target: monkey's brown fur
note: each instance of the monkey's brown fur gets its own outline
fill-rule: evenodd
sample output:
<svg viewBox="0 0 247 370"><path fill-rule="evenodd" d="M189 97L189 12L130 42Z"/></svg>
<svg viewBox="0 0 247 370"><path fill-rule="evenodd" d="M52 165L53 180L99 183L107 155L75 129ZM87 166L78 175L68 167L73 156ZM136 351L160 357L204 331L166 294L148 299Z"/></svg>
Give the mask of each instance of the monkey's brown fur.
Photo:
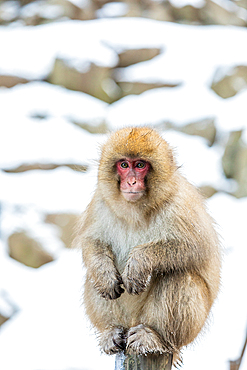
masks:
<svg viewBox="0 0 247 370"><path fill-rule="evenodd" d="M130 353L144 354L149 353L173 353L177 359L181 348L194 340L203 327L218 292L220 280L220 251L218 239L212 220L205 209L202 198L194 187L180 174L171 149L156 131L148 128L125 128L112 134L102 149L102 155L99 166L98 185L92 200L82 217L76 242L82 248L83 258L87 271L84 298L86 311L94 327L98 330L102 349L109 354L124 350ZM146 179L146 194L135 202L126 202L119 189L119 177L116 171L116 162L127 157L145 160L152 165Z"/></svg>

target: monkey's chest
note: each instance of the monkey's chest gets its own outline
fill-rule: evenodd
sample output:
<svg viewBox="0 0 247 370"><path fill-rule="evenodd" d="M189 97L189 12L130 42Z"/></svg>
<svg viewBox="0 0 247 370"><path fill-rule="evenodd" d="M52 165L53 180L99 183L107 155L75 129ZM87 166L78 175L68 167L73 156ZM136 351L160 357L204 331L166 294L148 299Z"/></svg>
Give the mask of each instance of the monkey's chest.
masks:
<svg viewBox="0 0 247 370"><path fill-rule="evenodd" d="M135 224L133 218L133 224L125 222L125 221L114 216L107 207L103 207L100 214L101 216L99 220L100 227L98 227L95 233L100 232L99 238L108 245L110 246L115 257L115 262L120 273L122 273L131 252L135 247L141 245L152 242L156 240L164 240L166 232L166 223L164 215L162 213L151 220L147 223L144 219Z"/></svg>
<svg viewBox="0 0 247 370"><path fill-rule="evenodd" d="M130 254L134 247L151 242L153 239L149 233L144 233L143 230L134 229L130 228L118 228L118 230L115 229L114 234L109 235L108 242L114 254L117 267L120 273L122 273Z"/></svg>

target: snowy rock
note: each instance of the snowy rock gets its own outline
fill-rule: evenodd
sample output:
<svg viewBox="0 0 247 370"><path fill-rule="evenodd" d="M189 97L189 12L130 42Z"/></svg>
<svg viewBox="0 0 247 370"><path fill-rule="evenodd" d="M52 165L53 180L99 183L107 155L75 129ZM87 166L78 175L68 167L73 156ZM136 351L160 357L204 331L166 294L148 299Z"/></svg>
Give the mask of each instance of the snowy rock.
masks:
<svg viewBox="0 0 247 370"><path fill-rule="evenodd" d="M206 198L210 198L211 197L215 194L217 193L217 191L214 187L209 185L204 185L206 186L200 186L199 189L200 193Z"/></svg>
<svg viewBox="0 0 247 370"><path fill-rule="evenodd" d="M129 8L127 3L121 2L111 2L113 3L108 3L104 4L101 8L96 11L96 16L99 18L105 18L110 17L108 18L114 17L127 16Z"/></svg>
<svg viewBox="0 0 247 370"><path fill-rule="evenodd" d="M122 81L118 82L117 80L117 85L120 87L121 91L121 97L124 97L128 95L139 95L146 91L165 87L175 87L178 86L173 84L157 83L151 83L139 82L135 81L135 82Z"/></svg>
<svg viewBox="0 0 247 370"><path fill-rule="evenodd" d="M0 326L6 322L9 318L4 316L5 315L0 314Z"/></svg>
<svg viewBox="0 0 247 370"><path fill-rule="evenodd" d="M247 142L243 138L243 131L230 132L228 141L226 145L224 154L222 158L222 165L225 173L228 178L232 178L236 180L238 185L238 188L234 194L238 197L243 197L247 196Z"/></svg>
<svg viewBox="0 0 247 370"><path fill-rule="evenodd" d="M224 172L227 178L232 178L236 177L237 173L236 162L237 164L237 159L240 149L241 151L241 147L240 140L242 135L242 131L234 131L229 134L229 137L225 147L225 149L224 154L222 158L222 164Z"/></svg>
<svg viewBox="0 0 247 370"><path fill-rule="evenodd" d="M18 84L23 84L28 82L28 80L27 79L16 76L10 75L0 75L0 87L5 87L10 88Z"/></svg>
<svg viewBox="0 0 247 370"><path fill-rule="evenodd" d="M38 25L48 21L50 22L58 19L62 17L64 13L63 8L63 7L58 4L55 4L51 2L49 2L45 0L39 0L37 1L33 1L26 4L21 8L20 13L20 18L24 21L26 25Z"/></svg>
<svg viewBox="0 0 247 370"><path fill-rule="evenodd" d="M161 49L159 48L143 48L141 49L131 49L125 50L118 54L119 56L119 60L118 67L126 67L131 65L134 64L149 60L155 57L161 53Z"/></svg>
<svg viewBox="0 0 247 370"><path fill-rule="evenodd" d="M172 15L171 8L169 2L154 1L150 1L149 4L148 10L144 11L144 16L148 18L160 21L174 22L174 19Z"/></svg>
<svg viewBox="0 0 247 370"><path fill-rule="evenodd" d="M47 252L43 249L39 242L30 237L24 232L17 232L9 236L8 240L9 252L10 257L25 265L30 267L37 268L45 264L53 261L53 257Z"/></svg>
<svg viewBox="0 0 247 370"><path fill-rule="evenodd" d="M15 315L19 310L19 308L10 296L6 290L0 288L0 326L3 324ZM2 246L3 245L0 245L0 249Z"/></svg>
<svg viewBox="0 0 247 370"><path fill-rule="evenodd" d="M0 23L3 23L13 21L18 17L20 6L19 2L15 1L6 1L0 3Z"/></svg>
<svg viewBox="0 0 247 370"><path fill-rule="evenodd" d="M240 8L233 2L221 0L206 0L206 4L203 10L203 14L204 22L207 24L232 25L237 26L246 26L247 22L247 12L246 12Z"/></svg>
<svg viewBox="0 0 247 370"><path fill-rule="evenodd" d="M200 7L196 6L193 4L187 4L183 6L179 6L179 1L173 2L175 1L171 1L171 9L170 11L175 20L178 21L185 23L200 23L201 19L200 14ZM177 5L172 5L175 3ZM200 2L203 3L203 2L204 1Z"/></svg>
<svg viewBox="0 0 247 370"><path fill-rule="evenodd" d="M53 69L48 78L49 82L66 87L67 89L79 91L83 92L95 97L108 103L112 101L112 97L108 90L104 87L108 80L111 80L111 68L97 65L93 63L89 63L80 70L80 69L71 64L69 60L61 59L56 59Z"/></svg>
<svg viewBox="0 0 247 370"><path fill-rule="evenodd" d="M246 41L247 33L245 27L193 26L151 20L147 18L172 21L171 7L180 8L180 24L198 16L201 23L226 22L228 17L230 23L235 25L236 17L244 20L245 8L240 15L239 7L228 1L215 1L225 12L222 16L209 13L208 0L170 0L171 6L165 1L126 1L121 5L128 15L141 15L142 18L99 19L85 22L64 20L63 16L85 19L88 10L100 17L100 9L117 14L116 4L98 0L46 0L36 13L46 24L34 27L23 27L17 17L29 8L31 20L31 5L36 7L42 2L34 1L20 8L20 3L4 2L9 9L9 27L0 27L1 52L0 75L9 78L15 76L27 80L47 80L56 60L61 61L72 70L82 74L88 73L92 65L108 70L106 78L96 82L111 101L121 98L123 89L128 93L139 93L149 87L172 86L152 89L139 95L127 96L111 104L79 91L73 91L45 82L32 82L0 90L0 120L1 124L0 171L1 234L0 247L0 298L2 290L6 290L21 309L15 316L3 309L5 304L0 301L0 312L5 318L12 317L1 326L0 343L0 368L6 370L66 370L72 368L92 370L114 368L114 358L101 355L81 306L83 274L80 251L63 247L71 244L73 226L76 218L86 207L92 197L97 181L96 167L100 146L108 135L97 134L129 125L148 125L157 128L174 149L180 170L208 198L206 202L221 231L226 249L222 278L222 291L213 311L214 322L208 329L204 338L184 351L184 369L197 370L200 362L200 370L210 369L213 362L215 369L226 369L228 358L234 359L239 356L245 336L247 302L241 282L246 281L246 198L237 199L226 194L246 194L246 158L247 132L246 110L247 92L238 76L234 81L239 93L228 99L222 99L210 86L226 77L228 72L247 65ZM7 240L24 229L25 235L42 246L55 260L36 269L30 268L9 257L7 250ZM149 59L116 69L123 50L143 50L163 51ZM225 152L224 174L222 167L225 139L231 131L240 131ZM71 171L70 164L75 164L82 169L86 166L87 172ZM192 6L194 14L181 13ZM227 9L227 3L234 5L234 11ZM10 12L10 4L18 6ZM13 173L2 170L24 171ZM40 347L45 355L40 357ZM212 5L211 12L217 11Z"/></svg>
<svg viewBox="0 0 247 370"><path fill-rule="evenodd" d="M199 121L191 123L188 124L177 128L177 130L185 133L191 135L196 135L205 138L210 146L214 143L216 136L216 128L215 124L214 119L204 119Z"/></svg>
<svg viewBox="0 0 247 370"><path fill-rule="evenodd" d="M211 87L217 94L223 98L227 98L231 97L235 95L240 91L247 88L247 65L243 66L239 66L228 68L227 70L224 68L217 68ZM219 74L222 77L218 78Z"/></svg>
<svg viewBox="0 0 247 370"><path fill-rule="evenodd" d="M114 74L114 79L121 90L121 97L134 94L134 95L138 95L148 90L154 89L162 87L174 87L179 85L168 81L166 82L161 80L159 81L146 81L142 78L134 80L129 76L128 71L128 67L135 64L137 68L139 67L138 63L146 62L158 56L162 52L162 48L144 48L140 49L132 49L124 50L118 54L119 58L118 68L115 69Z"/></svg>
<svg viewBox="0 0 247 370"><path fill-rule="evenodd" d="M3 171L9 173L16 173L28 171L37 170L44 170L46 171L55 169L59 167L67 167L72 169L76 171L84 172L87 170L87 166L85 166L77 164L69 164L63 163L57 164L49 163L43 164L45 163L38 163L26 164L24 163L17 167L8 168L4 168Z"/></svg>
<svg viewBox="0 0 247 370"><path fill-rule="evenodd" d="M55 21L66 18L82 20L85 20L94 18L94 10L90 2L86 0L77 1L63 0L39 0L27 4L21 8L20 13L20 18L24 20L27 25L38 25L44 23Z"/></svg>
<svg viewBox="0 0 247 370"><path fill-rule="evenodd" d="M63 17L65 17L76 20L87 20L95 18L94 13L94 8L91 1L87 0L52 0L53 5L54 4L59 5L63 8ZM51 1L47 0L48 4Z"/></svg>
<svg viewBox="0 0 247 370"><path fill-rule="evenodd" d="M56 213L58 214L47 214L46 219L45 217L45 222L53 224L57 226L60 230L60 231L59 235L64 244L67 248L71 248L72 244L73 238L75 231L76 222L78 221L78 215L72 214L60 213Z"/></svg>

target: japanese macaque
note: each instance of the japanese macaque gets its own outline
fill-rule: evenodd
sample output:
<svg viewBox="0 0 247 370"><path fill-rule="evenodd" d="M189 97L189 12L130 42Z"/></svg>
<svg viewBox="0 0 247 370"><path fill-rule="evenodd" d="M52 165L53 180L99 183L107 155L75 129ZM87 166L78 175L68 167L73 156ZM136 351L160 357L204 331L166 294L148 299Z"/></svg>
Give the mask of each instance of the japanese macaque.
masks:
<svg viewBox="0 0 247 370"><path fill-rule="evenodd" d="M159 354L172 353L177 360L181 349L194 340L204 326L219 289L220 279L220 247L213 221L205 209L203 200L199 193L181 174L175 161L171 147L154 129L143 128L125 128L113 133L103 147L98 172L98 184L93 198L80 221L76 243L82 250L84 263L87 271L85 284L84 299L87 314L99 334L99 340L102 350L108 354L112 354L122 351L132 354Z"/></svg>

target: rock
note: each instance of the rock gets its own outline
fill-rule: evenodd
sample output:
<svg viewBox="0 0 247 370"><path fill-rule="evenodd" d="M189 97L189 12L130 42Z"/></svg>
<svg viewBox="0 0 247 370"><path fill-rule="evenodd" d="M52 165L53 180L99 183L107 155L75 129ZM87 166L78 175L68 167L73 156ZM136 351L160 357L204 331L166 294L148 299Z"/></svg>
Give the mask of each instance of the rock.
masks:
<svg viewBox="0 0 247 370"><path fill-rule="evenodd" d="M165 87L175 87L179 85L171 84L154 83L136 82L128 82L120 81L122 82L117 82L117 85L121 88L122 92L121 98L122 97L133 94L138 95L146 91L151 89L155 89Z"/></svg>
<svg viewBox="0 0 247 370"><path fill-rule="evenodd" d="M60 237L63 242L67 248L71 248L72 243L74 236L75 230L75 226L78 219L78 215L61 213L62 214L48 214L45 219L45 222L54 224L60 228L61 233Z"/></svg>
<svg viewBox="0 0 247 370"><path fill-rule="evenodd" d="M35 2L37 0L19 0L21 5L22 6L27 5L27 4Z"/></svg>
<svg viewBox="0 0 247 370"><path fill-rule="evenodd" d="M216 136L216 130L215 123L213 118L206 118L200 121L194 122L193 122L183 126L179 126L174 123L175 122L166 121L159 123L154 126L158 129L163 130L172 130L188 134L189 135L194 135L199 136L205 138L208 142L208 146L212 146L215 140Z"/></svg>
<svg viewBox="0 0 247 370"><path fill-rule="evenodd" d="M238 183L238 188L236 192L235 191L235 196L239 198L242 197L246 197L247 195L247 143L241 142L241 147L238 153L237 158L237 164L236 179Z"/></svg>
<svg viewBox="0 0 247 370"><path fill-rule="evenodd" d="M49 22L56 20L57 20L63 16L63 8L59 6L47 3L49 2L47 1L37 1L35 2L31 2L27 4L23 4L25 5L21 8L20 14L20 18L25 22L25 25L32 26L34 26Z"/></svg>
<svg viewBox="0 0 247 370"><path fill-rule="evenodd" d="M242 133L241 129L240 131L234 131L229 134L229 136L222 159L222 166L225 174L227 178L235 178L236 180L238 169L237 170L238 165L238 159L239 153L241 149L241 144L240 142L242 134Z"/></svg>
<svg viewBox="0 0 247 370"><path fill-rule="evenodd" d="M246 26L247 22L247 18L245 14L243 17L243 12L237 5L230 1L217 2L213 0L205 0L206 2L205 6L201 9L201 17L205 24L231 25L238 26Z"/></svg>
<svg viewBox="0 0 247 370"><path fill-rule="evenodd" d="M148 90L157 88L166 87L175 87L179 84L173 84L156 82L152 83L140 81L128 81L121 75L124 75L125 68L135 64L150 60L159 55L163 51L159 48L143 48L141 49L131 49L125 50L118 54L119 58L118 68L114 72L114 80L121 90L118 93L118 99L133 94L138 95Z"/></svg>
<svg viewBox="0 0 247 370"><path fill-rule="evenodd" d="M204 185L206 186L200 186L199 189L200 193L206 198L210 198L211 197L218 192L217 191L214 187L213 187L209 185Z"/></svg>
<svg viewBox="0 0 247 370"><path fill-rule="evenodd" d="M162 1L163 2L157 1L151 1L149 5L149 7L148 12L144 13L143 16L146 16L144 17L154 19L156 20L170 22L174 22L175 20L172 14L170 5L168 2Z"/></svg>
<svg viewBox="0 0 247 370"><path fill-rule="evenodd" d="M118 54L119 58L118 68L119 67L126 67L134 64L153 59L156 56L160 54L162 50L159 48L144 48L140 49L131 49L125 50Z"/></svg>
<svg viewBox="0 0 247 370"><path fill-rule="evenodd" d="M200 7L197 7L189 4L184 6L179 7L175 6L174 5L171 1L170 4L170 8L171 6L170 12L175 20L184 23L200 23L201 19L200 18Z"/></svg>
<svg viewBox="0 0 247 370"><path fill-rule="evenodd" d="M45 0L41 1L36 1L26 5L22 7L20 14L21 18L25 23L27 25L37 25L54 21L61 19L67 18L75 20L88 20L94 18L94 9L91 3L89 2L83 6L81 6L72 1L66 0Z"/></svg>
<svg viewBox="0 0 247 370"><path fill-rule="evenodd" d="M28 236L24 230L20 232L16 232L9 236L8 240L9 252L9 256L14 259L23 264L30 267L37 268L41 266L54 260L52 256L42 248L41 244L36 240Z"/></svg>
<svg viewBox="0 0 247 370"><path fill-rule="evenodd" d="M235 95L240 91L245 88L247 88L247 66L241 65L243 66L238 66L227 69L227 71L223 68L219 68L216 72L211 86L212 90L216 92L220 96L223 98L227 98L231 97Z"/></svg>
<svg viewBox="0 0 247 370"><path fill-rule="evenodd" d="M8 293L3 289L1 289L0 292L0 326L3 324L15 315L19 310L19 308L10 297Z"/></svg>
<svg viewBox="0 0 247 370"><path fill-rule="evenodd" d="M72 66L68 60L62 59L57 58L55 62L53 69L48 79L51 83L63 86L69 89L83 92L109 103L113 101L114 97L113 93L111 97L110 89L108 87L112 80L113 85L115 83L111 78L111 68L99 66L93 63L89 63L87 68L85 68L85 71L81 71Z"/></svg>
<svg viewBox="0 0 247 370"><path fill-rule="evenodd" d="M4 315L0 314L0 326L6 322L9 318L10 317L5 317Z"/></svg>
<svg viewBox="0 0 247 370"><path fill-rule="evenodd" d="M80 2L78 2L67 0L48 0L47 2L54 5L61 6L63 10L63 17L67 17L74 20L88 20L93 19L96 17L94 16L95 8L90 0L89 1L81 2L80 6Z"/></svg>
<svg viewBox="0 0 247 370"><path fill-rule="evenodd" d="M86 171L88 167L86 165L74 164L59 164L45 163L47 164L41 163L35 163L31 164L23 164L17 167L13 168L6 168L2 169L4 172L9 173L17 173L24 172L32 170L51 170L55 169L59 167L68 167L76 171L83 172L85 172Z"/></svg>
<svg viewBox="0 0 247 370"><path fill-rule="evenodd" d="M242 139L243 135L243 131L236 131L230 133L229 137L222 160L222 164L226 177L236 179L238 186L238 188L234 194L238 198L247 196L247 141Z"/></svg>
<svg viewBox="0 0 247 370"><path fill-rule="evenodd" d="M18 84L24 84L30 81L27 81L29 80L17 76L7 75L0 75L0 87L4 87L9 88L16 86Z"/></svg>
<svg viewBox="0 0 247 370"><path fill-rule="evenodd" d="M180 128L177 127L177 130L184 133L191 135L195 135L200 136L204 138L208 141L209 146L212 146L215 140L216 134L216 129L214 119L210 118L206 119L204 119L200 121L192 123L190 123Z"/></svg>
<svg viewBox="0 0 247 370"><path fill-rule="evenodd" d="M236 5L237 5L241 8L247 9L247 4L246 0L236 0Z"/></svg>

